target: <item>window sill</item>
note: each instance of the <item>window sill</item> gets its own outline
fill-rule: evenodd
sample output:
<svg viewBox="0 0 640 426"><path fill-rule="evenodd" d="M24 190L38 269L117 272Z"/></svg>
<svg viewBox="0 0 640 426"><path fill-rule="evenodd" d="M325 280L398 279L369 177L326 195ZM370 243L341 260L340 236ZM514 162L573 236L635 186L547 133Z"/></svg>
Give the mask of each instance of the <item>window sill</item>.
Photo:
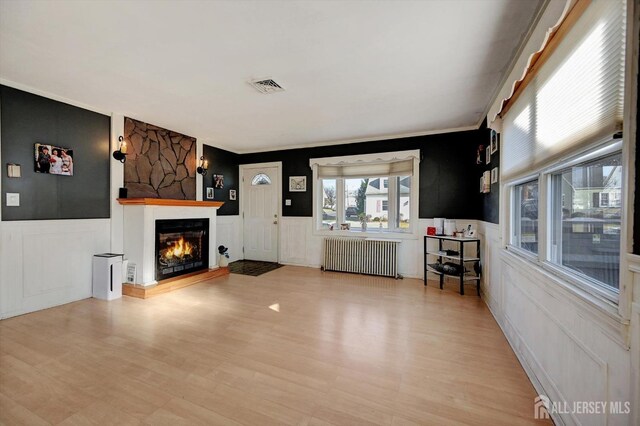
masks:
<svg viewBox="0 0 640 426"><path fill-rule="evenodd" d="M572 274L569 269L557 265L551 262L545 261L540 262L541 267L556 276L565 281L569 284L578 287L582 290L600 299L603 299L607 301L617 308L619 301L619 293L612 291L608 291L594 283L577 275Z"/></svg>
<svg viewBox="0 0 640 426"><path fill-rule="evenodd" d="M508 246L501 257L512 266L521 270L532 278L537 274L544 279L531 279L530 281L552 296L557 298L564 296L582 312L584 312L614 340L622 346L628 349L628 333L629 321L623 318L618 311L618 305L596 293L589 291L566 278L563 274L558 274L548 269L538 259L532 260L530 256L522 256L519 249Z"/></svg>
<svg viewBox="0 0 640 426"><path fill-rule="evenodd" d="M394 239L399 240L416 240L419 238L415 233L411 232L376 231L361 231L353 230L349 231L337 230L329 231L331 230L320 230L316 229L313 234L317 236L329 236L342 237L363 238L386 239L390 240Z"/></svg>
<svg viewBox="0 0 640 426"><path fill-rule="evenodd" d="M514 246L509 245L507 248L509 252L528 261L536 267L543 270L568 286L573 287L586 294L590 297L598 299L605 303L615 307L617 313L619 294L612 291L608 291L594 283L577 275L572 274L570 271L551 262L540 260L537 254L525 250Z"/></svg>
<svg viewBox="0 0 640 426"><path fill-rule="evenodd" d="M538 257L537 253L532 252L513 245L508 245L507 250L517 256L521 257L534 264L539 264Z"/></svg>

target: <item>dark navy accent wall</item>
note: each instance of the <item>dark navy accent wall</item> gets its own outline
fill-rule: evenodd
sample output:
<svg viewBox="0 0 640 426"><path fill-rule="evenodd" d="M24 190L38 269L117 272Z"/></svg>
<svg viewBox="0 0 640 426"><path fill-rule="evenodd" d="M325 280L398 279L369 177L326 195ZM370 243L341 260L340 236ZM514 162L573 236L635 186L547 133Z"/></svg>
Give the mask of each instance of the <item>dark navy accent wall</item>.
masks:
<svg viewBox="0 0 640 426"><path fill-rule="evenodd" d="M309 159L316 158L421 149L419 214L420 218L446 217L453 218L482 219L483 215L482 201L478 186L479 178L476 164L476 154L477 146L482 143L486 144L487 130L468 131L358 143L244 154L239 156L239 164L245 164L282 161L283 167L282 174L283 216L312 216L313 195L312 172L309 166ZM306 192L289 192L288 183L289 176L300 176L306 174L308 182ZM292 199L292 205L287 207L284 203L286 199Z"/></svg>
<svg viewBox="0 0 640 426"><path fill-rule="evenodd" d="M0 136L2 164L2 221L21 220L110 218L110 151L110 117L5 86L0 86ZM65 176L35 173L34 168L34 146L36 142L73 149L74 176ZM6 192L20 193L20 207L6 207ZM21 178L8 178L6 163L21 164Z"/></svg>
<svg viewBox="0 0 640 426"><path fill-rule="evenodd" d="M207 187L214 187L213 178L213 174L222 174L224 177L224 189L214 189L214 200L226 203L218 209L217 214L222 216L229 215L239 215L239 209L240 190L239 179L239 161L240 155L221 149L213 147L207 145L203 145L203 156L209 162L207 175L203 179L203 192L202 199L208 202L206 191ZM236 200L229 200L229 190L236 190Z"/></svg>

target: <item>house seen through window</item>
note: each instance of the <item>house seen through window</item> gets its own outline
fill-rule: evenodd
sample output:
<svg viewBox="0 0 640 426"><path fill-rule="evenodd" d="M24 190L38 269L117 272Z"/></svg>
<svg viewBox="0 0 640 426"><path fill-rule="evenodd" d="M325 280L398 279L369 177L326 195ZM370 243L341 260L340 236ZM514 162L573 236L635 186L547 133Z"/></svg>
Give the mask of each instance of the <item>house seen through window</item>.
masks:
<svg viewBox="0 0 640 426"><path fill-rule="evenodd" d="M618 289L619 283L622 177L622 162L620 152L574 166L551 175L551 222L550 261L563 268L614 289Z"/></svg>
<svg viewBox="0 0 640 426"><path fill-rule="evenodd" d="M412 222L417 215L418 191L411 186L414 179L419 179L418 163L420 154L418 150L340 157L331 157L309 160L314 172L315 187L318 191L314 201L316 230L321 231L360 231L404 233L413 233L417 230Z"/></svg>
<svg viewBox="0 0 640 426"><path fill-rule="evenodd" d="M349 224L349 229L359 229L366 223L366 229L374 229L393 230L403 232L410 228L410 200L411 176L397 177L369 177L353 179L321 179L322 195L322 227L329 230L333 224L336 229L341 224ZM343 207L342 211L338 212L338 196ZM343 188L342 193L338 194L338 186Z"/></svg>

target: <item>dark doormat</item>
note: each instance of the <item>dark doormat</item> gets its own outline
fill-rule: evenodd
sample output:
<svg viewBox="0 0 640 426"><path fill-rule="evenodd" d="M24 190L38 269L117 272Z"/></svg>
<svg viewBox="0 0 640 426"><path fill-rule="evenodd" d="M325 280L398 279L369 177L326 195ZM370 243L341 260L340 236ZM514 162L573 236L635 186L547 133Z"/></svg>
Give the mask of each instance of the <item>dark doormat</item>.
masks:
<svg viewBox="0 0 640 426"><path fill-rule="evenodd" d="M240 260L229 263L229 269L230 273L240 274L254 276L259 276L267 272L280 268L283 265L273 262L256 261L248 260Z"/></svg>

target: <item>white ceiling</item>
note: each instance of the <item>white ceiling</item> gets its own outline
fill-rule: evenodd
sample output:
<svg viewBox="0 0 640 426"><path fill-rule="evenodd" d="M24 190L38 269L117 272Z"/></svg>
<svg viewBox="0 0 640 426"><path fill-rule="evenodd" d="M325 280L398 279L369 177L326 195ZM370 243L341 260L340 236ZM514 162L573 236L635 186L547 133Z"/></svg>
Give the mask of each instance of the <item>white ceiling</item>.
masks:
<svg viewBox="0 0 640 426"><path fill-rule="evenodd" d="M240 152L246 152L351 140L362 140L473 127L483 120L490 102L539 6L540 0L326 1L26 1L0 0L0 77L3 82L50 93L110 113L120 113L199 138L206 143ZM257 92L246 81L269 76L286 88L285 92L267 95Z"/></svg>

